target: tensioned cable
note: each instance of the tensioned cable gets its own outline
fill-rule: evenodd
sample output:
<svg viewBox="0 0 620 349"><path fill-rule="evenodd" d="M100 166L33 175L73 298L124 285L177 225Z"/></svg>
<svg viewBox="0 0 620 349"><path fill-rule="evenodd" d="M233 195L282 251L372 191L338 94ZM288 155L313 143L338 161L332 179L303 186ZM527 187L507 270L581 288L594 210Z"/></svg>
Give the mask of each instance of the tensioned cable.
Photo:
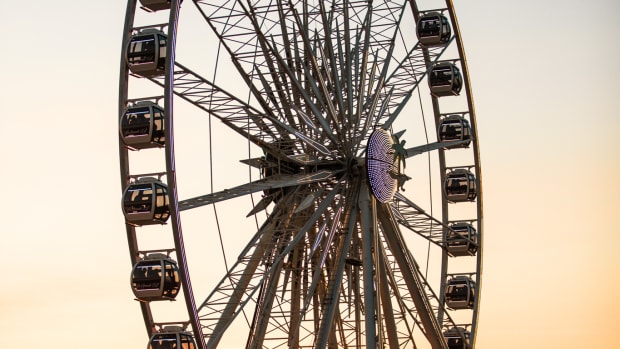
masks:
<svg viewBox="0 0 620 349"><path fill-rule="evenodd" d="M254 67L256 67L256 63L257 57L259 53L259 44L255 44L255 48L252 65ZM247 138L247 157L252 159L251 146L251 142L249 138ZM252 99L252 91L249 87L246 102L249 106ZM253 326L248 317L244 309L242 309L242 312L247 324L251 327ZM257 214L254 214L255 225L257 230L261 228L259 223ZM248 174L249 182L252 182L252 170L251 166L248 166ZM252 207L256 207L255 206L254 194L249 194L250 198ZM247 127L249 132L250 126L250 115L248 112L247 117ZM261 28L264 23L266 19L264 17L259 28ZM218 61L219 59L219 50L221 45L221 41L218 45ZM269 215L265 210L267 219ZM272 5L271 1L268 7ZM216 65L217 67L217 60Z"/></svg>
<svg viewBox="0 0 620 349"><path fill-rule="evenodd" d="M251 151L251 143L248 137L247 142L247 152L248 158L252 158ZM257 214L254 214L255 225L257 230L261 228L259 224ZM252 94L251 89L248 89L247 104L250 105ZM248 166L248 174L249 182L252 182L252 171L251 166ZM255 66L256 61L256 57L258 50L256 45L253 59L252 66ZM253 194L250 194L250 198L252 207L255 207L254 197ZM250 116L248 112L247 119L247 127L249 132L250 126Z"/></svg>
<svg viewBox="0 0 620 349"><path fill-rule="evenodd" d="M430 216L434 218L433 211L432 183L431 159L430 152L427 152L428 170L429 189L430 211ZM420 105L420 109L422 116L424 131L425 132L426 144L429 144L429 139L424 110L422 103L422 99L419 87L417 90ZM427 256L425 272L425 279L428 278L428 273L430 257L431 242L430 235L429 237L427 249ZM433 220L430 220L429 235L432 231L433 227Z"/></svg>
<svg viewBox="0 0 620 349"><path fill-rule="evenodd" d="M431 161L430 152L427 152L428 167L429 189L430 211L430 216L434 218L433 214L432 179ZM421 95L420 88L416 88L421 112L426 143L428 146L429 142L428 131L426 121ZM430 257L431 241L429 236L427 250L426 266L425 269L425 278L428 278L428 273ZM404 39L402 32L399 27L399 35L403 44L406 42ZM412 70L414 81L418 81L414 68ZM433 222L434 221L430 220L430 232L433 228Z"/></svg>
<svg viewBox="0 0 620 349"><path fill-rule="evenodd" d="M255 46L254 57L253 56L252 66L255 67L254 69L258 70L258 66L256 64L257 57L260 52L259 50L260 44L257 43ZM251 158L251 143L248 138L248 158ZM247 102L249 105L252 97L252 91L248 90ZM257 214L254 214L255 223L258 230L259 228L260 230ZM282 307L282 302L278 302L278 306L281 313L284 313L284 309ZM263 26L266 20L266 16L263 17L261 22L259 28L263 28ZM252 178L251 171L252 171L251 167L248 167L248 171L250 180L250 182ZM251 202L254 208L254 199L253 194L250 194ZM271 1L267 6L267 8L271 8L273 1ZM265 208L266 219L270 215ZM250 122L250 117L248 113L248 129ZM286 321L286 317L284 317L285 322L289 327L288 321ZM243 311L245 317L248 322L244 309ZM254 327L253 323L250 327ZM247 339L250 341L250 338ZM284 33L281 34L284 35Z"/></svg>
<svg viewBox="0 0 620 349"><path fill-rule="evenodd" d="M255 49L253 57L252 66L255 69L257 69L256 63L257 57L259 53L259 49L260 45L257 43L254 45ZM248 137L247 144L248 158L252 158L251 149L251 143ZM252 98L252 88L248 89L248 93L246 101L249 106ZM253 214L257 231L260 227L257 215ZM248 168L248 174L250 182L252 181L252 170L250 166ZM255 203L253 194L250 194L250 196L252 207L255 207ZM250 116L248 113L247 118L247 124L248 130L250 127ZM261 22L259 28L262 28L264 23L265 23L266 19L264 16ZM269 8L273 5L273 1L266 6ZM264 210L266 214L266 219L270 215Z"/></svg>
<svg viewBox="0 0 620 349"><path fill-rule="evenodd" d="M209 127L209 160L210 182L210 186L211 194L215 193L214 192L213 169L213 163L212 128L212 115L213 114L209 113L208 123ZM222 233L217 210L215 202L212 206L213 208L214 214L219 238L221 251L223 256L225 269L228 274L228 266L226 254L224 246ZM221 43L218 39L218 45L215 64L213 76L213 81L215 84L218 69L220 54L221 47ZM209 104L211 104L211 100Z"/></svg>
<svg viewBox="0 0 620 349"><path fill-rule="evenodd" d="M209 160L210 182L210 187L211 193L214 193L213 168L212 124L212 115L213 114L209 113L208 126L209 124ZM227 259L226 252L224 245L221 227L219 221L219 217L215 202L213 204L214 216L217 228L221 251L223 256L225 271L227 275L229 270ZM213 74L213 84L217 83L216 82L217 74L219 63L221 48L222 44L220 40L218 40L218 44ZM243 311L244 318L248 324L250 323L245 311ZM233 280L229 277L229 281L231 286L235 286ZM209 104L211 104L213 95L211 95L211 99Z"/></svg>

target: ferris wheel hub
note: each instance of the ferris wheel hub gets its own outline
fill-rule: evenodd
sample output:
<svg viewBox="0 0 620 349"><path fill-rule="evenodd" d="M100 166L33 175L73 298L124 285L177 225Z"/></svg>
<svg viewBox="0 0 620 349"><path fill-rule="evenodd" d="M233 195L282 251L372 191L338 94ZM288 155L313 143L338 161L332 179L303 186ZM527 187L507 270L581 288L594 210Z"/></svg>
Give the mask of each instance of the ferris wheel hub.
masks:
<svg viewBox="0 0 620 349"><path fill-rule="evenodd" d="M347 162L347 172L350 178L354 178L359 176L362 172L361 168L363 167L365 162L364 159L358 158L350 158Z"/></svg>

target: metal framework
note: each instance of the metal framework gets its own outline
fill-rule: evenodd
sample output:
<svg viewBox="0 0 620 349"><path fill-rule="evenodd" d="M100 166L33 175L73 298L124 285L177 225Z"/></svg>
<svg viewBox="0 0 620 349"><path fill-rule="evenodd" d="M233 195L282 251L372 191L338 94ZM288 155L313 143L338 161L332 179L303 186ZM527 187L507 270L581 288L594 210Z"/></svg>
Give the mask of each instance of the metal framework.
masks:
<svg viewBox="0 0 620 349"><path fill-rule="evenodd" d="M482 270L483 225L481 172L475 112L464 51L452 0L423 2L435 6L419 10L416 0L334 1L284 0L172 1L154 11L141 11L137 0L128 0L123 38L119 91L119 116L135 100L154 100L164 107L165 145L137 151L119 139L121 185L124 191L135 179L153 175L132 172L132 163L153 161L149 153L163 151L165 157L150 167L160 168L159 176L167 185L171 218L165 226L173 244L157 248L174 256L179 268L184 300L173 305L183 307L186 318L169 319L164 311L159 315L151 302L139 302L149 336L174 323L191 332L199 349L225 347L227 338L240 336L233 324L246 322L245 348L448 348L450 329L458 328L457 334L471 349L475 345ZM175 136L175 105L195 105L197 112L220 121L215 127L229 128L239 135L236 139L264 155L240 160L261 177L227 189L185 198L178 197ZM249 214L266 216L254 234L248 233L248 242L203 299L196 298L191 279L208 266L190 264L180 219L184 213L254 193L264 193ZM178 34L180 14L189 11L202 20L200 30L207 30L231 66L244 93L232 92L180 63L176 50L184 37ZM162 28L167 37L164 72L145 77L131 72L126 56L131 36L142 28ZM369 183L367 151L368 139L379 128L395 143L386 151L388 172L398 189L385 203L373 196L372 187L386 183ZM429 91L428 80L433 66L440 62L451 62L459 66L464 84L459 96L437 97ZM421 45L415 33L419 18L428 13L439 13L448 18L453 31L449 41L441 45ZM468 169L475 176L475 199L452 202L444 192L447 175L456 169ZM474 283L472 306L456 309L447 306L447 282L457 275L467 275ZM459 114L471 125L471 141L441 141L435 131L445 116ZM447 239L455 222L471 222L477 236L462 237L472 246L473 256L452 256ZM152 251L142 247L142 226L126 223L132 265ZM427 127L426 138L408 137L403 129ZM162 92L155 98L140 89L145 82ZM404 184L427 188L405 195ZM167 24L152 23L163 16L168 18ZM418 146L405 148L402 139ZM148 23L136 27L136 18ZM213 164L213 172L226 170Z"/></svg>

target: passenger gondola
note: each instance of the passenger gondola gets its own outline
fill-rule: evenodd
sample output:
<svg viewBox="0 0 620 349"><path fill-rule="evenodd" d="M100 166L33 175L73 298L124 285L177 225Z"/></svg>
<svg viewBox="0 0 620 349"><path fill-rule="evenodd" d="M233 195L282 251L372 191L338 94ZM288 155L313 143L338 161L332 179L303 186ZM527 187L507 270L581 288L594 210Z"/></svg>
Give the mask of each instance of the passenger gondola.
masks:
<svg viewBox="0 0 620 349"><path fill-rule="evenodd" d="M126 55L127 63L130 69L134 74L146 77L161 75L165 72L166 51L167 41L167 35L161 31L156 29L145 29L132 36L126 51Z"/></svg>
<svg viewBox="0 0 620 349"><path fill-rule="evenodd" d="M459 69L455 64L448 62L442 62L435 65L430 72L428 80L432 96L438 97L459 95L462 88L463 82L462 76Z"/></svg>
<svg viewBox="0 0 620 349"><path fill-rule="evenodd" d="M438 137L441 142L445 142L464 141L464 143L459 144L447 147L449 149L463 147L468 147L471 142L471 128L468 120L460 115L451 115L441 119L438 129Z"/></svg>
<svg viewBox="0 0 620 349"><path fill-rule="evenodd" d="M416 28L418 39L422 45L427 46L445 45L450 40L451 34L451 29L448 18L437 12L430 12L419 17Z"/></svg>
<svg viewBox="0 0 620 349"><path fill-rule="evenodd" d="M128 185L124 191L123 200L123 211L127 223L137 225L164 224L168 219L170 215L169 198L168 200L167 186L157 179L151 178L143 178Z"/></svg>
<svg viewBox="0 0 620 349"><path fill-rule="evenodd" d="M447 174L444 184L444 194L448 201L455 202L472 201L476 199L477 195L476 179L473 173L466 169L456 169Z"/></svg>
<svg viewBox="0 0 620 349"><path fill-rule="evenodd" d="M477 233L474 227L470 224L466 222L453 223L448 230L446 241L446 246L448 253L452 256L474 256L478 249Z"/></svg>
<svg viewBox="0 0 620 349"><path fill-rule="evenodd" d="M161 10L170 9L171 5L171 0L140 0L140 4L141 3L143 8L147 10L152 12ZM180 0L179 3L182 3L183 0Z"/></svg>
<svg viewBox="0 0 620 349"><path fill-rule="evenodd" d="M157 253L149 255L135 264L132 271L131 280L132 291L138 300L146 301L173 300L178 294L180 287L179 271L176 262L164 254Z"/></svg>
<svg viewBox="0 0 620 349"><path fill-rule="evenodd" d="M471 349L471 333L462 327L453 327L443 333L449 349Z"/></svg>
<svg viewBox="0 0 620 349"><path fill-rule="evenodd" d="M120 122L120 133L124 144L134 149L143 149L155 147L163 147L165 143L164 126L164 113L163 109L153 102L147 101L141 101L127 108L121 117Z"/></svg>
<svg viewBox="0 0 620 349"><path fill-rule="evenodd" d="M162 330L153 334L150 339L148 349L195 349L196 345L192 335L181 328L177 326L167 326Z"/></svg>
<svg viewBox="0 0 620 349"><path fill-rule="evenodd" d="M452 309L472 309L474 305L474 301L476 289L476 283L468 276L459 275L451 278L446 285L445 296L445 301L447 306Z"/></svg>

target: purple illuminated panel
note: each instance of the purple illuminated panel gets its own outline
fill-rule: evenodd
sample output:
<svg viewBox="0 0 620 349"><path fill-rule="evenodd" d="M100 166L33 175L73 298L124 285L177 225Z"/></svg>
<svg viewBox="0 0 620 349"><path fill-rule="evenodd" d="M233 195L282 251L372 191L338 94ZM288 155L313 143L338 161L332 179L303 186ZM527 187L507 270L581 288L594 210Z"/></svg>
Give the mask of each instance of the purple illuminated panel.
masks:
<svg viewBox="0 0 620 349"><path fill-rule="evenodd" d="M368 180L373 194L377 200L383 203L390 201L393 197L397 188L397 181L391 174L397 171L394 153L392 136L386 131L382 129L377 129L370 135L366 150L367 154L366 164L367 168Z"/></svg>

